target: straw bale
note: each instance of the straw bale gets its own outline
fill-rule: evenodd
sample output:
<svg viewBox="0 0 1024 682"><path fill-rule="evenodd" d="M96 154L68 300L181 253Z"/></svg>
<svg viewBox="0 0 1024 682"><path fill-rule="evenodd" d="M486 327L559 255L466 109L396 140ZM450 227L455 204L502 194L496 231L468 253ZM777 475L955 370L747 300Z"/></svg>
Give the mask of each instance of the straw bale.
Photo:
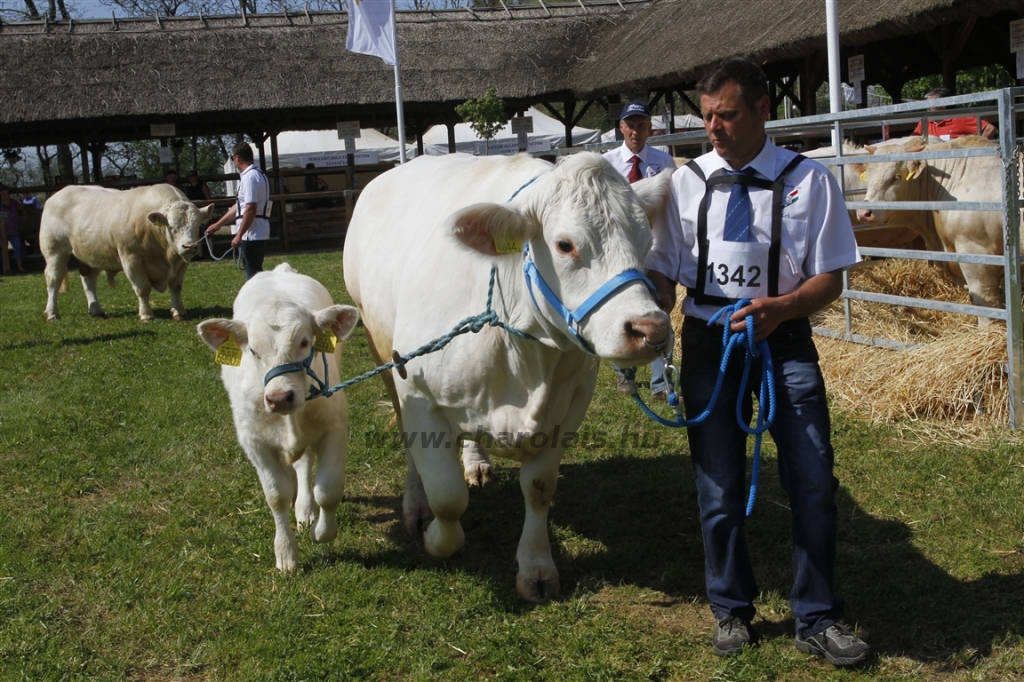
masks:
<svg viewBox="0 0 1024 682"><path fill-rule="evenodd" d="M1001 323L979 328L974 317L900 306L852 302L853 332L866 336L891 339L916 346L912 350L900 351L862 345L821 337L816 340L830 396L838 407L879 421L926 420L945 420L958 423L985 422L984 427L1008 422L1008 384L1003 368L1006 362L1005 326ZM854 289L964 303L970 303L965 289L950 282L939 268L920 261L888 260L878 267L854 271L851 276ZM844 329L842 304L837 301L815 317L814 324L838 330Z"/></svg>

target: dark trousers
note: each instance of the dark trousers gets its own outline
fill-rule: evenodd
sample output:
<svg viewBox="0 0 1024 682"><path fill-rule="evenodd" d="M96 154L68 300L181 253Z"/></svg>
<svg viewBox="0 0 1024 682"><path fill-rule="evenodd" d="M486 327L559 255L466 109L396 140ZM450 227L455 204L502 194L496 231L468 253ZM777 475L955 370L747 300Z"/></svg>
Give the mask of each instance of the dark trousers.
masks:
<svg viewBox="0 0 1024 682"><path fill-rule="evenodd" d="M266 242L263 240L246 240L242 239L240 249L240 257L242 261L245 273L246 279L251 279L254 275L263 270L263 265L265 254L265 248Z"/></svg>
<svg viewBox="0 0 1024 682"><path fill-rule="evenodd" d="M784 322L769 338L775 368L777 415L770 432L777 446L780 482L788 496L792 513L792 562L794 581L789 597L799 636L816 635L841 617L843 602L833 591L837 519L834 497L839 484L833 473L834 455L830 440L830 423L824 384L807 319ZM694 465L705 554L706 592L717 620L728 614L751 620L754 615L753 601L758 593L743 528L747 495L746 470L746 435L736 423L736 404L743 363L742 353L733 352L716 408L704 423L687 430ZM722 351L722 328L691 317L685 318L682 333L681 391L688 417L704 411L717 379ZM752 415L752 393L744 396L744 414ZM761 370L759 358L750 372L755 384Z"/></svg>

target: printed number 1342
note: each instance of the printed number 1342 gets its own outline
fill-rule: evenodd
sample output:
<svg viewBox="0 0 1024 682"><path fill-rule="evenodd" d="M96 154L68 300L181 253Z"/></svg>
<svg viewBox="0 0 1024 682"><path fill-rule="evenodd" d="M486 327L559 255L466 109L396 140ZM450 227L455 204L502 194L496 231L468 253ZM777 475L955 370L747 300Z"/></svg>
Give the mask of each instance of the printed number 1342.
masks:
<svg viewBox="0 0 1024 682"><path fill-rule="evenodd" d="M708 284L717 283L720 287L732 283L738 286L756 288L760 287L761 268L756 265L739 265L731 269L729 264L711 262L706 268L708 275Z"/></svg>

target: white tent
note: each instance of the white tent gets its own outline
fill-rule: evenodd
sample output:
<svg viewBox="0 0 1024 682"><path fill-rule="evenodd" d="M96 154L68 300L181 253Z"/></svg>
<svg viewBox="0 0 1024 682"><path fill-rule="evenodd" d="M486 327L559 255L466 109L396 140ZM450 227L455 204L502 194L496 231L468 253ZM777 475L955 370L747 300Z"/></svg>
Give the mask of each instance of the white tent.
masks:
<svg viewBox="0 0 1024 682"><path fill-rule="evenodd" d="M455 124L456 151L460 152L481 155L510 155L518 152L518 136L511 131L510 123L507 123L497 135L485 145L485 141L479 138L468 123ZM530 108L525 115L532 117L533 131L528 137L528 151L546 151L553 148L565 146L565 125L535 108ZM423 136L424 152L428 155L443 155L449 153L448 142L448 128L444 125L437 125L430 128ZM600 131L576 127L572 129L573 146L598 141Z"/></svg>
<svg viewBox="0 0 1024 682"><path fill-rule="evenodd" d="M308 163L313 163L316 168L347 166L347 158L344 139L338 139L337 130L321 130L317 131L287 131L277 134L278 160L280 168L305 168ZM400 157L399 142L373 129L360 129L360 138L356 138L355 165L398 162ZM269 140L263 143L268 169L271 165L271 146ZM234 181L227 181L227 193L233 196L236 190ZM235 168L229 159L224 166L224 173L234 173ZM251 143L255 160L259 161L259 148ZM415 147L411 147L408 156L415 156Z"/></svg>

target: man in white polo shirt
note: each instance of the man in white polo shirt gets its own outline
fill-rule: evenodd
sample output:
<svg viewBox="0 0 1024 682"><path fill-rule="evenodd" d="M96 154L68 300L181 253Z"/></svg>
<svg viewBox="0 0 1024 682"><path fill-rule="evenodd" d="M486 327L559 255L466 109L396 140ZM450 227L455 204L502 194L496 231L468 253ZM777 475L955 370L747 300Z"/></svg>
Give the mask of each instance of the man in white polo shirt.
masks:
<svg viewBox="0 0 1024 682"><path fill-rule="evenodd" d="M255 162L251 147L243 142L235 145L232 151L231 159L240 175L236 201L220 219L207 228L207 234L213 234L226 224L233 222L235 226L231 246L239 249L247 280L262 270L265 253L265 245L270 235L269 221L267 215L269 204L269 184L267 178Z"/></svg>
<svg viewBox="0 0 1024 682"><path fill-rule="evenodd" d="M619 127L624 137L623 145L605 153L604 157L631 183L644 178L652 177L664 171L671 173L675 171L676 166L670 154L646 145L652 129L650 110L645 101L633 100L623 105L620 115ZM664 400L667 395L668 386L664 378L664 362L657 358L652 364L651 392L656 400ZM624 375L619 368L613 365L617 378L617 389L624 393L630 390Z"/></svg>

